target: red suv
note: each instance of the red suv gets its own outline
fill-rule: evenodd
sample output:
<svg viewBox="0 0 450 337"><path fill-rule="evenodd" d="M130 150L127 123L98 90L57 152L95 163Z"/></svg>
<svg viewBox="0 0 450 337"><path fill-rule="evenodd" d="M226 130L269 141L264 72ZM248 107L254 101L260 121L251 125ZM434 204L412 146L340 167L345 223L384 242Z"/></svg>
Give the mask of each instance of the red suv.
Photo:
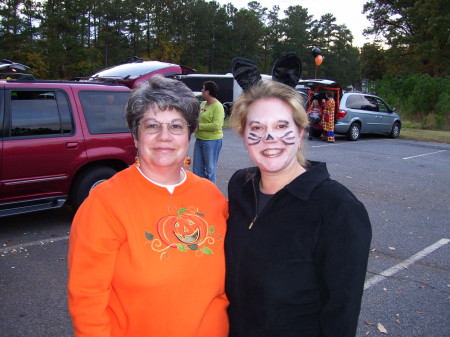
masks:
<svg viewBox="0 0 450 337"><path fill-rule="evenodd" d="M60 207L68 201L76 210L86 197L92 187L132 164L135 157L135 145L125 120L125 108L130 92L129 87L100 83L63 81L44 81L32 80L0 80L0 217Z"/></svg>

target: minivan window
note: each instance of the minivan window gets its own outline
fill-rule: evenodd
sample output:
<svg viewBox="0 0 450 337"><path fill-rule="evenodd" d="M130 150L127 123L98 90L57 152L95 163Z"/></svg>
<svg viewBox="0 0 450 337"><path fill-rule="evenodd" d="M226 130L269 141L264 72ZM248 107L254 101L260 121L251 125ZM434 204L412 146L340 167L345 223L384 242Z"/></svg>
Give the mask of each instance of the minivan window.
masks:
<svg viewBox="0 0 450 337"><path fill-rule="evenodd" d="M377 98L376 99L378 106L378 108L380 112L384 112L386 113L390 112L390 109L388 107L381 99Z"/></svg>
<svg viewBox="0 0 450 337"><path fill-rule="evenodd" d="M372 111L378 111L378 107L377 102L375 98L371 96L362 96L361 98L363 102L362 103L362 108L363 110Z"/></svg>
<svg viewBox="0 0 450 337"><path fill-rule="evenodd" d="M362 109L362 104L361 95L349 95L346 102L346 107L352 109Z"/></svg>
<svg viewBox="0 0 450 337"><path fill-rule="evenodd" d="M73 122L68 107L67 98L62 94L51 90L27 91L13 90L10 95L10 137L25 136L30 136L53 135L68 133L73 132ZM60 111L57 103L57 99L62 102Z"/></svg>
<svg viewBox="0 0 450 337"><path fill-rule="evenodd" d="M80 91L79 96L85 115L89 131L92 134L121 133L130 133L125 116L125 109L129 96L130 92L120 91Z"/></svg>

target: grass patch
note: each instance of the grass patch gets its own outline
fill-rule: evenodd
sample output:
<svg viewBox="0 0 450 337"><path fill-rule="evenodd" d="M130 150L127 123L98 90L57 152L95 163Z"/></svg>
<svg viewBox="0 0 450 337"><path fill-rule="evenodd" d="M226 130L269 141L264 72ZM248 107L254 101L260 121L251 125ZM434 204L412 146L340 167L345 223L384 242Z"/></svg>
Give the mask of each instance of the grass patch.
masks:
<svg viewBox="0 0 450 337"><path fill-rule="evenodd" d="M400 139L408 139L422 141L427 141L443 143L450 143L450 131L441 131L421 129L412 127L407 127L403 126L400 133Z"/></svg>

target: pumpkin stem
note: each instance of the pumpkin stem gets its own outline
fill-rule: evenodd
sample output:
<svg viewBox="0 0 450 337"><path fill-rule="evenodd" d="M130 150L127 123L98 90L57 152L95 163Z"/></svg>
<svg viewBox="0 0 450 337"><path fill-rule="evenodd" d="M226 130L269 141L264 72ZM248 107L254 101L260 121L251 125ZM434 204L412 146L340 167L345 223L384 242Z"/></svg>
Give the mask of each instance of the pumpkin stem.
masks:
<svg viewBox="0 0 450 337"><path fill-rule="evenodd" d="M189 210L186 208L180 208L177 212L178 217L182 216L180 215L187 211Z"/></svg>

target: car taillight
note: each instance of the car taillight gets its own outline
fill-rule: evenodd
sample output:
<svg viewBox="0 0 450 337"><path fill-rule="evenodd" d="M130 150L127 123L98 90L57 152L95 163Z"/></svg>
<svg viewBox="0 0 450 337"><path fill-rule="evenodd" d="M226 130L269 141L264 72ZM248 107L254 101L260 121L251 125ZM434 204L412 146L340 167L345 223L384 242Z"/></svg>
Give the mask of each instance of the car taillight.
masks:
<svg viewBox="0 0 450 337"><path fill-rule="evenodd" d="M341 119L345 117L347 112L346 110L339 110L337 114L337 119Z"/></svg>

